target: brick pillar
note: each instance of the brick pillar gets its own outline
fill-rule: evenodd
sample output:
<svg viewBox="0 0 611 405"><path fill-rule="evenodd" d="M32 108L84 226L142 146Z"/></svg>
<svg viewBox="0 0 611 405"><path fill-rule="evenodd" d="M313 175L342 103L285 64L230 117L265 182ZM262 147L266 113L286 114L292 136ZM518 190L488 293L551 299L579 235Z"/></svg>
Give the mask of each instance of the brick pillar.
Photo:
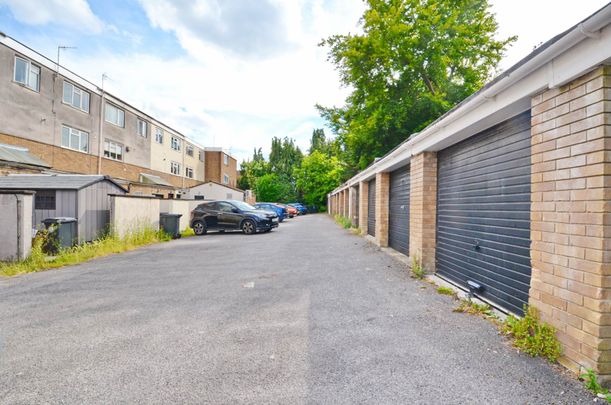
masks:
<svg viewBox="0 0 611 405"><path fill-rule="evenodd" d="M349 216L351 220L352 225L354 226L358 226L358 215L356 211L357 207L357 188L353 186L349 188Z"/></svg>
<svg viewBox="0 0 611 405"><path fill-rule="evenodd" d="M368 193L369 183L366 181L360 181L359 184L359 228L362 233L366 234L367 230L368 216Z"/></svg>
<svg viewBox="0 0 611 405"><path fill-rule="evenodd" d="M376 225L375 238L378 245L382 247L387 247L388 245L389 197L389 193L390 173L388 172L376 173Z"/></svg>
<svg viewBox="0 0 611 405"><path fill-rule="evenodd" d="M341 213L342 217L346 217L347 216L346 207L346 190L342 190L341 195Z"/></svg>
<svg viewBox="0 0 611 405"><path fill-rule="evenodd" d="M421 262L424 269L431 273L435 271L436 224L437 182L437 156L435 152L424 152L412 157L410 164L410 238L409 243L410 257L417 257Z"/></svg>
<svg viewBox="0 0 611 405"><path fill-rule="evenodd" d="M350 218L349 206L350 198L350 189L348 188L344 190L344 215L346 218Z"/></svg>
<svg viewBox="0 0 611 405"><path fill-rule="evenodd" d="M558 331L557 335L563 346L562 364L576 371L583 367L592 368L601 375L602 382L611 382L611 152L611 68L601 67L563 87L545 91L532 99L531 159L532 163L531 214L531 251L532 273L529 303L540 310L543 320L552 324Z"/></svg>

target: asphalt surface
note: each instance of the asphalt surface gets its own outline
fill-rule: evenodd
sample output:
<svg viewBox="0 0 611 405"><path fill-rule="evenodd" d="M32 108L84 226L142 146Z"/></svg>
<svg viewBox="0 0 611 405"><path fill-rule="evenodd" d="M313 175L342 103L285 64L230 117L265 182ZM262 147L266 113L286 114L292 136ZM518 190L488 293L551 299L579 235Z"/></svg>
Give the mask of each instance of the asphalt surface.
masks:
<svg viewBox="0 0 611 405"><path fill-rule="evenodd" d="M77 266L0 280L0 403L285 403L463 404L467 403L556 404L592 403L592 397L572 375L541 360L517 353L486 319L451 312L455 304L449 297L438 295L430 285L409 278L403 265L371 245L367 241L340 228L327 215L318 214L289 220L271 233L248 236L227 233L188 238L99 259Z"/></svg>

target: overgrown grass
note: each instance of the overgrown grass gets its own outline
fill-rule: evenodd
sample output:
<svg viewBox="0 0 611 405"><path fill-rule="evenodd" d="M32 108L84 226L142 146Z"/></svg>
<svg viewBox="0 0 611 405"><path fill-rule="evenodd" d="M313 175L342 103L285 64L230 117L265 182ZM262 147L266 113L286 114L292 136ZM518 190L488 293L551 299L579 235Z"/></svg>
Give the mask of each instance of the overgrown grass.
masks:
<svg viewBox="0 0 611 405"><path fill-rule="evenodd" d="M524 310L525 315L521 319L509 314L501 329L503 333L513 338L513 345L522 351L534 357L538 356L547 358L551 362L556 362L561 353L561 346L555 334L555 330L552 326L540 321L538 313L536 309L525 305Z"/></svg>
<svg viewBox="0 0 611 405"><path fill-rule="evenodd" d="M188 237L195 236L195 234L192 228L188 227L185 230L180 233L181 237Z"/></svg>
<svg viewBox="0 0 611 405"><path fill-rule="evenodd" d="M598 379L596 373L591 369L587 369L586 372L580 375L580 379L584 382L584 387L590 391L595 395L600 398L604 398L608 403L611 403L611 395L609 392L609 390L603 387L598 383Z"/></svg>
<svg viewBox="0 0 611 405"><path fill-rule="evenodd" d="M451 288L449 287L440 286L442 287L438 287L436 291L440 294L443 295L452 296L450 297L456 298L457 296L456 292Z"/></svg>
<svg viewBox="0 0 611 405"><path fill-rule="evenodd" d="M352 221L348 218L342 216L338 214L337 213L334 217L336 222L341 225L344 229L350 229L352 226Z"/></svg>
<svg viewBox="0 0 611 405"><path fill-rule="evenodd" d="M421 263L420 259L416 256L415 255L412 259L411 272L413 277L421 280L425 277L426 273Z"/></svg>
<svg viewBox="0 0 611 405"><path fill-rule="evenodd" d="M480 304L468 299L461 299L459 306L454 309L453 312L467 313L473 315L481 315L487 317L492 317L492 310L490 306L486 304Z"/></svg>
<svg viewBox="0 0 611 405"><path fill-rule="evenodd" d="M35 238L32 248L31 254L25 260L14 262L0 262L0 276L13 276L26 273L35 272L84 262L94 258L122 252L134 249L138 247L154 243L171 240L171 236L167 235L162 231L157 231L151 228L142 228L142 229L130 232L122 238L112 235L107 236L94 241L66 249L61 249L56 256L48 256L43 251L43 247L45 243L45 238Z"/></svg>

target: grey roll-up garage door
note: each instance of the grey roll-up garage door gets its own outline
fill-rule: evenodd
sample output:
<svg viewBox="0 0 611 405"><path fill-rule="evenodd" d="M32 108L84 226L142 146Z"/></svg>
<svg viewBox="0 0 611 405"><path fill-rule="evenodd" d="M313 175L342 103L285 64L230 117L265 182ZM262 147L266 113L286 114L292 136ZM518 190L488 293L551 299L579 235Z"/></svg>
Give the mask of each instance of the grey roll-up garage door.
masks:
<svg viewBox="0 0 611 405"><path fill-rule="evenodd" d="M367 233L372 236L375 236L375 228L376 222L375 215L376 209L375 205L376 199L375 197L376 181L374 178L373 180L369 181L368 188L368 214L367 229Z"/></svg>
<svg viewBox="0 0 611 405"><path fill-rule="evenodd" d="M410 173L409 166L405 166L390 173L389 208L389 246L402 253L408 255L409 253L409 213L410 185Z"/></svg>
<svg viewBox="0 0 611 405"><path fill-rule="evenodd" d="M484 288L478 295L501 307L518 314L522 314L522 306L527 303L531 273L530 252L530 221L531 163L530 110L469 138L438 153L438 195L436 263L438 274L464 286L471 280Z"/></svg>

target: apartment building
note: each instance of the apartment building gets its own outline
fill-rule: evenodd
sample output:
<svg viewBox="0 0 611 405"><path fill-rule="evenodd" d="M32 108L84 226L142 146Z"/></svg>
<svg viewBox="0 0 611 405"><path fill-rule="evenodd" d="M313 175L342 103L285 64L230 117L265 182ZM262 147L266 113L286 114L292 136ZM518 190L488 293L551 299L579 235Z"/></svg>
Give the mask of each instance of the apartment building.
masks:
<svg viewBox="0 0 611 405"><path fill-rule="evenodd" d="M205 180L220 183L232 187L237 187L238 170L237 167L237 160L224 151L221 148L205 147Z"/></svg>
<svg viewBox="0 0 611 405"><path fill-rule="evenodd" d="M90 82L13 39L0 33L0 132L0 143L23 147L47 163L54 171L74 173L108 175L122 182L135 192L145 194L176 194L178 189L184 189L201 183L206 180L205 149L179 132Z"/></svg>

